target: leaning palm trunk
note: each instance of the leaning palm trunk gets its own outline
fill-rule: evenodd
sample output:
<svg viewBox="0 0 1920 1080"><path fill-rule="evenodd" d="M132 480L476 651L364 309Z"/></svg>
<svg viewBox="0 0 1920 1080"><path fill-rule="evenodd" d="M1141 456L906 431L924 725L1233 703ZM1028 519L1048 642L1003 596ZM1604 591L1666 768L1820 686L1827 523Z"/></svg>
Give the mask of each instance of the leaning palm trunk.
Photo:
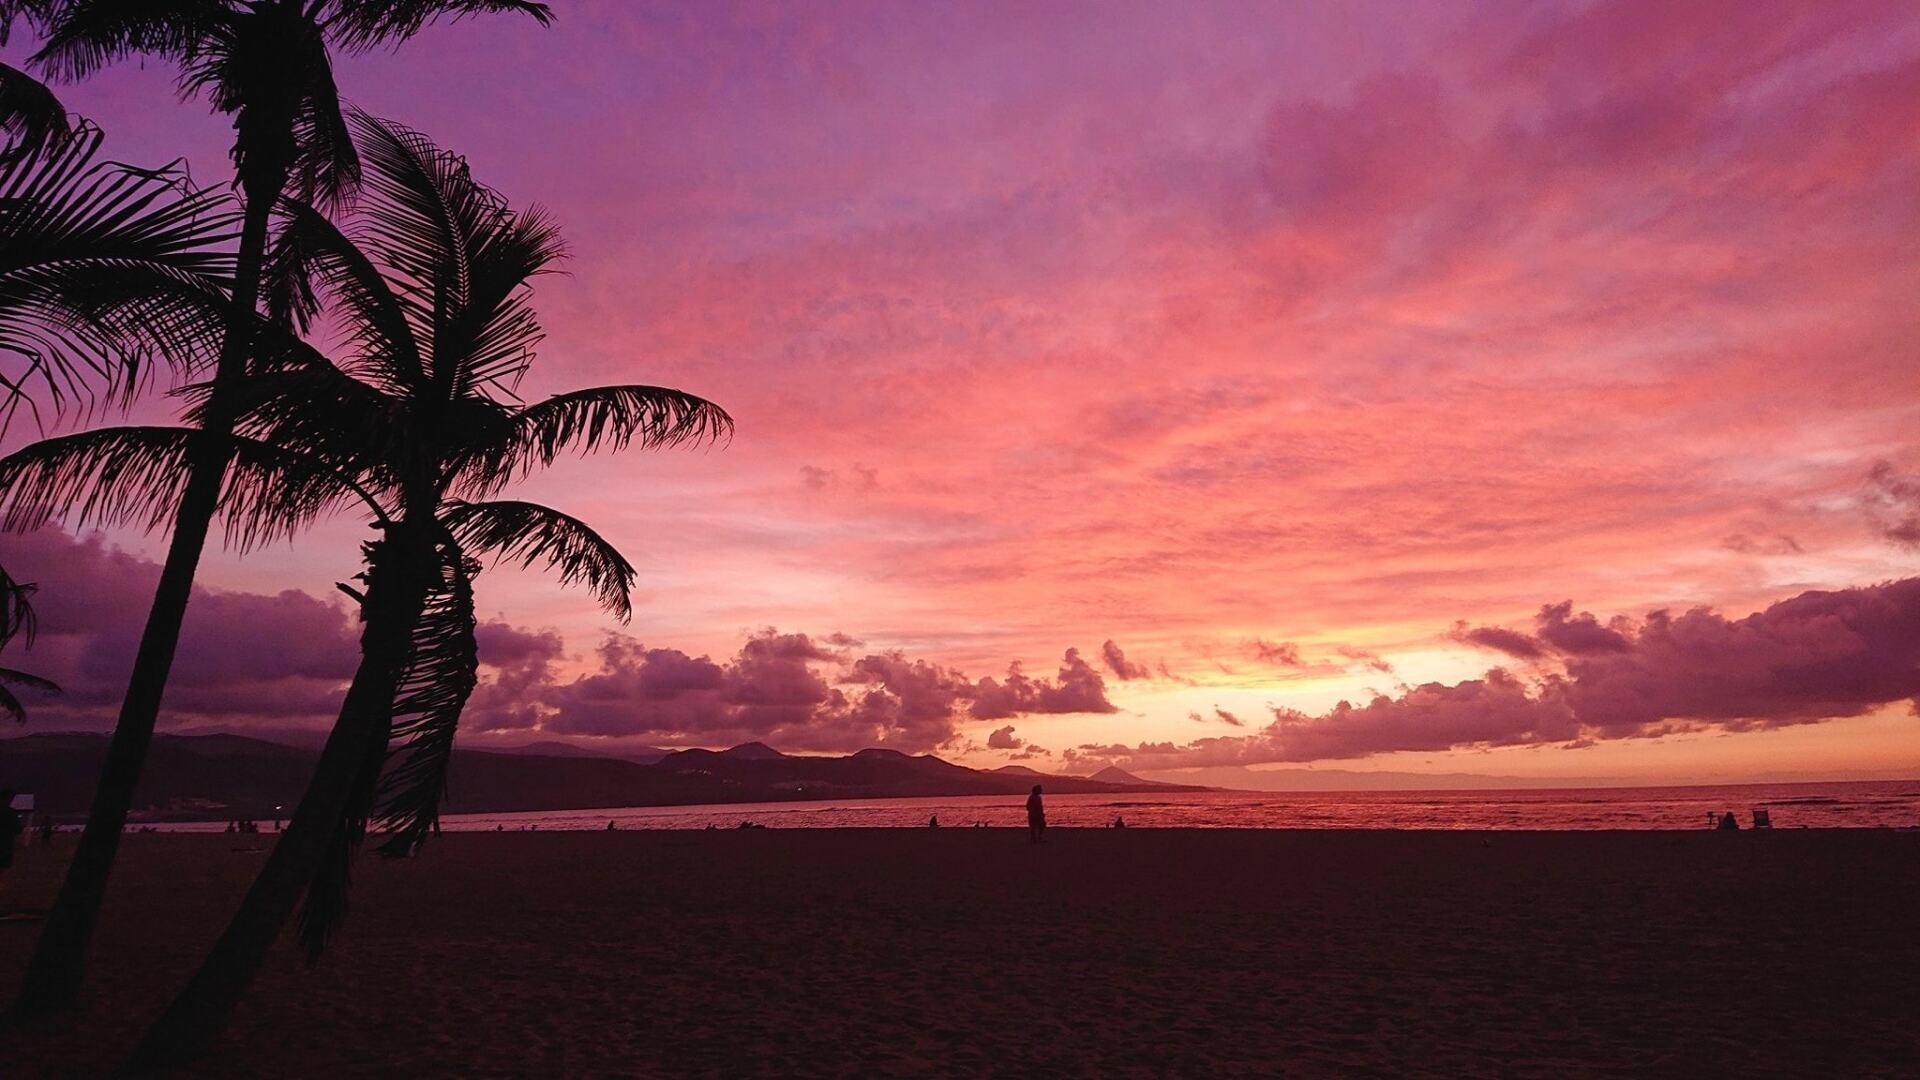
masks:
<svg viewBox="0 0 1920 1080"><path fill-rule="evenodd" d="M236 412L232 399L247 371L273 195L285 184L285 169L249 190L230 312L199 439L190 454L188 478L176 516L170 545L83 834L32 958L14 1010L29 1015L73 1007L78 999L87 953L133 796L150 745L197 569L224 484Z"/></svg>
<svg viewBox="0 0 1920 1080"><path fill-rule="evenodd" d="M194 1061L209 1050L304 893L350 840L341 833L364 821L368 763L377 772L386 752L395 695L409 662L413 630L437 581L440 563L431 539L422 542L403 525L369 548L369 568L363 604L362 657L309 786L239 910L188 985L147 1032L130 1063L134 1069L164 1068Z"/></svg>

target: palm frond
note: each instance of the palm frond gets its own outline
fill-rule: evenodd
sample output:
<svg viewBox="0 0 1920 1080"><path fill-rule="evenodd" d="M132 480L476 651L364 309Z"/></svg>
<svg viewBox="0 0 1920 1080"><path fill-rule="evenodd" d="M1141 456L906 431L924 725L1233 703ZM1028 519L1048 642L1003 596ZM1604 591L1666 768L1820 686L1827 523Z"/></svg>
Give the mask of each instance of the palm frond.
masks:
<svg viewBox="0 0 1920 1080"><path fill-rule="evenodd" d="M102 138L98 128L83 124L68 140L0 164L0 359L13 362L0 372L0 408L8 417L23 401L37 411L36 389L56 411L70 400L124 399L141 385L155 356L183 370L211 359L221 339L234 258L220 247L233 237L237 217L231 202L218 193L194 189L178 167L146 171L96 159Z"/></svg>
<svg viewBox="0 0 1920 1080"><path fill-rule="evenodd" d="M209 29L232 16L232 7L223 0L69 0L49 6L55 10L44 20L47 36L34 61L57 79L75 81L86 78L112 62L141 53L176 59L190 57Z"/></svg>
<svg viewBox="0 0 1920 1080"><path fill-rule="evenodd" d="M320 212L299 200L283 199L278 207L283 225L263 272L263 291L271 317L288 320L303 331L328 299L341 307L357 370L385 383L403 385L419 381L424 367L421 348L405 306L367 254Z"/></svg>
<svg viewBox="0 0 1920 1080"><path fill-rule="evenodd" d="M12 136L14 145L0 147L0 165L21 158L48 146L56 147L73 133L65 107L48 87L24 72L5 64L0 64L0 132Z"/></svg>
<svg viewBox="0 0 1920 1080"><path fill-rule="evenodd" d="M10 41L13 25L16 20L23 20L31 26L44 28L52 14L63 0L0 0L0 46L6 46Z"/></svg>
<svg viewBox="0 0 1920 1080"><path fill-rule="evenodd" d="M37 619L31 603L31 598L38 588L36 584L16 582L4 569L0 567L0 649L18 637L30 648L36 631Z"/></svg>
<svg viewBox="0 0 1920 1080"><path fill-rule="evenodd" d="M292 170L292 190L304 201L335 211L346 206L361 181L361 164L344 115L324 37L316 26L309 34L303 26L298 50L281 62L292 64L298 72L299 90L291 134L298 151Z"/></svg>
<svg viewBox="0 0 1920 1080"><path fill-rule="evenodd" d="M13 692L12 686L24 686L52 694L60 694L60 687L39 676L0 667L0 714L17 724L27 723L27 708Z"/></svg>
<svg viewBox="0 0 1920 1080"><path fill-rule="evenodd" d="M13 691L13 687L21 687L49 694L58 694L63 691L58 684L44 678L8 668L0 668L0 713L18 723L24 723L27 718L24 705Z"/></svg>
<svg viewBox="0 0 1920 1080"><path fill-rule="evenodd" d="M410 444L409 423L404 403L329 366L283 368L253 374L224 398L235 411L235 429L238 434L329 468L376 491L397 489ZM195 402L185 415L190 422L202 424L211 398L202 385L188 388Z"/></svg>
<svg viewBox="0 0 1920 1080"><path fill-rule="evenodd" d="M489 223L490 233L470 238L469 287L461 305L444 312L436 327L437 351L451 359L451 394L469 396L493 391L511 394L545 334L530 304L531 278L548 272L566 253L557 225L542 208L535 206Z"/></svg>
<svg viewBox="0 0 1920 1080"><path fill-rule="evenodd" d="M0 668L0 683L9 686L20 686L48 693L61 693L59 685L48 679L8 668Z"/></svg>
<svg viewBox="0 0 1920 1080"><path fill-rule="evenodd" d="M327 21L328 34L343 47L353 51L362 51L411 37L430 23L444 19L456 20L473 15L491 13L522 13L530 16L543 26L550 25L553 16L548 4L526 0L334 0L333 11Z"/></svg>
<svg viewBox="0 0 1920 1080"><path fill-rule="evenodd" d="M350 118L368 170L368 200L360 242L380 256L383 263L397 278L429 332L436 308L462 305L468 289L469 239L481 230L482 223L509 212L502 198L473 179L465 159L437 148L424 134L356 110Z"/></svg>
<svg viewBox="0 0 1920 1080"><path fill-rule="evenodd" d="M584 583L602 605L623 621L630 618L635 569L613 546L583 522L552 508L525 501L455 502L442 512L443 525L472 553L491 552L495 557L529 566L538 562L557 572L562 584Z"/></svg>
<svg viewBox="0 0 1920 1080"><path fill-rule="evenodd" d="M425 135L357 111L352 118L367 171L357 242L378 259L419 340L428 347L426 378L438 400L450 400L483 383L512 384L525 367L541 332L520 292L528 280L562 255L556 231L542 213L516 214L499 194L474 179L464 159L436 147Z"/></svg>
<svg viewBox="0 0 1920 1080"><path fill-rule="evenodd" d="M676 389L639 384L590 388L555 395L518 412L510 437L497 445L474 441L468 458L461 461L458 488L468 494L484 497L537 467L551 464L569 448L583 456L603 449L614 453L635 444L646 450L715 442L731 437L734 421L724 409L703 398Z"/></svg>
<svg viewBox="0 0 1920 1080"><path fill-rule="evenodd" d="M380 850L390 856L412 854L436 825L444 796L458 721L477 682L478 662L472 580L480 567L455 544L444 545L443 578L431 596L414 631L412 655L394 702L393 739L404 740L383 779L377 818L380 828L393 834Z"/></svg>
<svg viewBox="0 0 1920 1080"><path fill-rule="evenodd" d="M214 437L193 428L119 426L45 439L0 459L0 529L26 532L59 520L77 527L131 526L153 531L169 525L186 485L196 440ZM352 482L331 467L277 447L239 436L220 441L230 457L218 506L229 546L242 551L293 535L321 516L365 498Z"/></svg>

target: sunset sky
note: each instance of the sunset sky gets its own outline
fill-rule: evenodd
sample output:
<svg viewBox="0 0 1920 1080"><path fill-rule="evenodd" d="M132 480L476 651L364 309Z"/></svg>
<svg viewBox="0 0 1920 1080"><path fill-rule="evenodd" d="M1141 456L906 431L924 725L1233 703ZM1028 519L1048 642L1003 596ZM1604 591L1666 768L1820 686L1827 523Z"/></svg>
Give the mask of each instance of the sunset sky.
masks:
<svg viewBox="0 0 1920 1080"><path fill-rule="evenodd" d="M521 489L598 525L642 570L634 619L625 627L538 575L500 567L481 578L483 684L465 723L469 746L566 738L607 749L765 742L802 753L883 745L963 762L1069 771L1245 766L1660 782L1920 774L1920 12L1911 1L1801 3L720 3L561 3L555 29L497 17L432 28L404 49L341 61L339 85L354 104L427 132L518 205L541 203L563 224L574 257L534 294L549 335L523 395L615 381L672 384L723 404L738 428L723 447L570 461ZM331 584L355 573L363 522L343 517L284 547L206 561L162 727L264 733L329 725L356 652L349 612ZM45 533L0 539L0 561L41 588L42 637L6 663L59 678L70 693L36 704L31 730L109 726L163 549L160 537ZM147 165L186 155L199 182L225 183L227 123L176 94L167 64L124 65L62 94L108 131L111 156Z"/></svg>

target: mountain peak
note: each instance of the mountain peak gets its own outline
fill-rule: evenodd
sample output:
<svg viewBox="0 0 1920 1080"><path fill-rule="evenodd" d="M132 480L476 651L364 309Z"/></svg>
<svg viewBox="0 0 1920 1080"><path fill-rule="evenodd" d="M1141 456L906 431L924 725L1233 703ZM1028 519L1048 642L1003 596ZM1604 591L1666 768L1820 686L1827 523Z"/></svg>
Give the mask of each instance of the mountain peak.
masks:
<svg viewBox="0 0 1920 1080"><path fill-rule="evenodd" d="M1148 784L1152 783L1118 768L1110 765L1091 775L1088 779L1105 783Z"/></svg>
<svg viewBox="0 0 1920 1080"><path fill-rule="evenodd" d="M738 745L721 752L722 756L742 760L780 760L787 756L761 742L755 741Z"/></svg>

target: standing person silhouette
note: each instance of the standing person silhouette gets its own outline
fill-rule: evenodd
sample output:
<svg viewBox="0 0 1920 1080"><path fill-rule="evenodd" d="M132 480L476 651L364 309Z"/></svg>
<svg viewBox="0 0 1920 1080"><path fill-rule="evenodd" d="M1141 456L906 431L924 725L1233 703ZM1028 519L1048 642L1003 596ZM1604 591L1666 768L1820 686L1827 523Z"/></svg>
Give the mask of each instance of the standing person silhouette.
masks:
<svg viewBox="0 0 1920 1080"><path fill-rule="evenodd" d="M1046 820L1041 785L1034 785L1026 803L1026 807L1030 833L1030 843L1041 843L1046 826Z"/></svg>

